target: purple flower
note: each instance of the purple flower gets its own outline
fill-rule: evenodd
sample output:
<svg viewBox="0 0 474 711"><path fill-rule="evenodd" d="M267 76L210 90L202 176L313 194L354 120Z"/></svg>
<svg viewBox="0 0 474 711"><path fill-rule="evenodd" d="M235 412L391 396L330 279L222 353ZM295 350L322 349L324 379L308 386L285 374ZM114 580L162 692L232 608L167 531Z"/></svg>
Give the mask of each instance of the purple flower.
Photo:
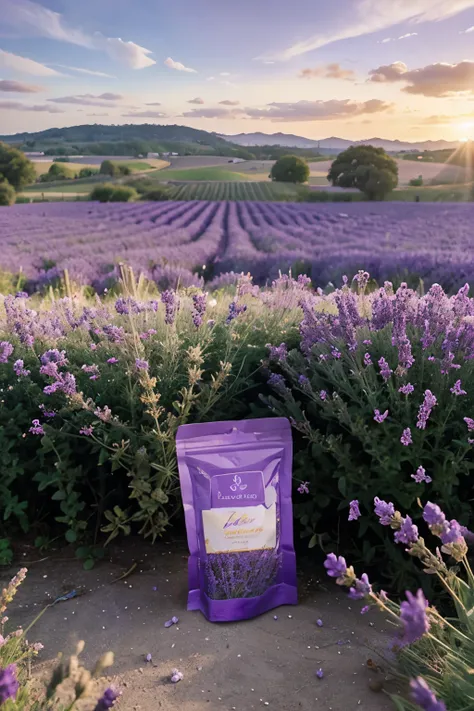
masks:
<svg viewBox="0 0 474 711"><path fill-rule="evenodd" d="M393 515L395 514L395 509L393 503L381 500L375 496L374 501L375 506L374 507L375 514L379 517L379 522L383 525L387 526L391 524Z"/></svg>
<svg viewBox="0 0 474 711"><path fill-rule="evenodd" d="M322 627L323 626L323 622L322 619L318 619L316 622L316 623L318 627Z"/></svg>
<svg viewBox="0 0 474 711"><path fill-rule="evenodd" d="M467 393L467 392L461 388L461 381L459 378L451 389L450 387L450 392L456 396L460 396L468 394Z"/></svg>
<svg viewBox="0 0 474 711"><path fill-rule="evenodd" d="M14 349L12 344L7 341L0 341L0 363L7 363L9 357L13 352Z"/></svg>
<svg viewBox="0 0 474 711"><path fill-rule="evenodd" d="M373 419L378 423L382 423L388 416L390 411L386 410L382 415L378 409L374 409L374 417Z"/></svg>
<svg viewBox="0 0 474 711"><path fill-rule="evenodd" d="M55 363L59 366L63 366L67 364L66 351L60 351L57 349L52 349L45 352L40 358L42 365L46 365L49 363Z"/></svg>
<svg viewBox="0 0 474 711"><path fill-rule="evenodd" d="M359 600L364 598L368 596L372 591L372 587L366 573L361 576L361 579L356 579L353 587L349 588L349 598L353 600Z"/></svg>
<svg viewBox="0 0 474 711"><path fill-rule="evenodd" d="M238 304L235 300L230 303L228 315L226 319L226 324L229 324L242 313L247 310L247 306L242 304Z"/></svg>
<svg viewBox="0 0 474 711"><path fill-rule="evenodd" d="M145 658L145 660L147 663L151 663L152 661L152 655L149 653L148 653Z"/></svg>
<svg viewBox="0 0 474 711"><path fill-rule="evenodd" d="M408 446L412 444L413 442L410 428L407 428L403 430L403 432L400 441L404 446Z"/></svg>
<svg viewBox="0 0 474 711"><path fill-rule="evenodd" d="M340 359L342 354L341 353L336 347L331 348L331 352L332 356L336 359Z"/></svg>
<svg viewBox="0 0 474 711"><path fill-rule="evenodd" d="M303 494L309 494L309 490L308 486L309 482L301 482L299 487L297 489L298 493Z"/></svg>
<svg viewBox="0 0 474 711"><path fill-rule="evenodd" d="M430 630L430 623L426 611L428 603L421 589L418 589L416 596L406 590L407 601L403 601L400 606L400 618L403 625L403 634L400 640L401 647L414 643Z"/></svg>
<svg viewBox="0 0 474 711"><path fill-rule="evenodd" d="M423 466L419 466L415 474L412 474L410 477L414 479L416 483L421 483L423 482L428 483L432 482L432 478L430 476L426 475L426 472Z"/></svg>
<svg viewBox="0 0 474 711"><path fill-rule="evenodd" d="M266 344L266 347L270 350L269 356L270 360L273 360L279 362L284 362L287 360L288 352L287 347L285 343L281 343L280 346L273 346L270 344Z"/></svg>
<svg viewBox="0 0 474 711"><path fill-rule="evenodd" d="M365 353L364 356L364 365L367 367L373 364L372 361L371 357L369 353Z"/></svg>
<svg viewBox="0 0 474 711"><path fill-rule="evenodd" d="M196 294L192 296L193 306L192 318L194 326L197 328L201 325L203 321L203 317L206 311L207 303L207 292L202 294Z"/></svg>
<svg viewBox="0 0 474 711"><path fill-rule="evenodd" d="M410 682L411 696L412 700L425 711L447 711L446 706L443 701L437 700L436 696L422 677L418 677Z"/></svg>
<svg viewBox="0 0 474 711"><path fill-rule="evenodd" d="M317 670L316 675L318 679L322 679L324 676L324 672L322 668L321 668Z"/></svg>
<svg viewBox="0 0 474 711"><path fill-rule="evenodd" d="M301 374L298 378L298 383L302 388L306 389L310 388L310 382L306 375Z"/></svg>
<svg viewBox="0 0 474 711"><path fill-rule="evenodd" d="M369 605L365 605L361 610L361 615L363 615L367 614L370 610L371 609Z"/></svg>
<svg viewBox="0 0 474 711"><path fill-rule="evenodd" d="M46 418L53 418L55 417L57 413L54 411L45 409L45 405L44 404L40 404L39 407L40 410L42 410L43 414Z"/></svg>
<svg viewBox="0 0 474 711"><path fill-rule="evenodd" d="M99 369L97 365L96 364L90 365L83 364L81 368L82 371L88 374L90 374L90 379L92 380L96 380L100 375Z"/></svg>
<svg viewBox="0 0 474 711"><path fill-rule="evenodd" d="M98 406L94 411L94 415L104 422L109 422L112 418L112 412L110 408L106 405L102 408Z"/></svg>
<svg viewBox="0 0 474 711"><path fill-rule="evenodd" d="M445 523L445 527L443 532L441 533L440 537L443 544L446 545L459 542L463 539L463 533L462 528L458 522L454 519L450 521Z"/></svg>
<svg viewBox="0 0 474 711"><path fill-rule="evenodd" d="M108 359L107 358L107 363L111 365L113 365L119 362L118 358L112 357Z"/></svg>
<svg viewBox="0 0 474 711"><path fill-rule="evenodd" d="M95 707L94 711L106 711L114 707L116 699L121 695L113 688L109 687L104 693L102 697L98 701Z"/></svg>
<svg viewBox="0 0 474 711"><path fill-rule="evenodd" d="M283 376L279 374L272 373L267 381L269 386L276 390L279 394L284 395L287 393L287 389L285 380Z"/></svg>
<svg viewBox="0 0 474 711"><path fill-rule="evenodd" d="M328 576L337 578L341 577L345 575L347 570L347 565L345 559L341 556L337 557L334 553L329 553L324 563L324 567L326 568Z"/></svg>
<svg viewBox="0 0 474 711"><path fill-rule="evenodd" d="M426 428L426 424L433 408L437 403L437 399L430 390L427 389L424 394L424 400L419 409L417 422L416 427L424 430Z"/></svg>
<svg viewBox="0 0 474 711"><path fill-rule="evenodd" d="M414 391L414 387L411 383L407 383L399 388L399 392L405 395L409 395L410 394Z"/></svg>
<svg viewBox="0 0 474 711"><path fill-rule="evenodd" d="M137 358L135 361L136 368L140 370L148 370L149 366L149 364L146 360L142 360Z"/></svg>
<svg viewBox="0 0 474 711"><path fill-rule="evenodd" d="M15 294L15 298L18 299L22 298L24 299L28 299L29 297L28 293L27 292L19 291Z"/></svg>
<svg viewBox="0 0 474 711"><path fill-rule="evenodd" d="M364 341L363 339L363 344L366 345L372 345L372 340L370 339L365 339Z"/></svg>
<svg viewBox="0 0 474 711"><path fill-rule="evenodd" d="M26 377L31 374L30 373L31 371L24 368L24 361L20 359L19 359L14 363L13 367L15 374L19 377Z"/></svg>
<svg viewBox="0 0 474 711"><path fill-rule="evenodd" d="M29 428L29 432L36 435L44 435L45 433L43 427L38 419L34 419L33 421L32 419L32 427Z"/></svg>
<svg viewBox="0 0 474 711"><path fill-rule="evenodd" d="M171 673L170 680L172 683L176 683L183 679L183 675L179 670L175 669L173 669Z"/></svg>
<svg viewBox="0 0 474 711"><path fill-rule="evenodd" d="M348 520L350 521L357 520L361 515L361 513L359 507L359 501L357 500L352 500L350 503L350 507Z"/></svg>
<svg viewBox="0 0 474 711"><path fill-rule="evenodd" d="M79 434L87 436L92 436L93 432L93 426L91 425L89 426L84 426L79 430Z"/></svg>
<svg viewBox="0 0 474 711"><path fill-rule="evenodd" d="M89 349L93 351L97 350L98 347L96 343L92 342L89 347L91 348Z"/></svg>
<svg viewBox="0 0 474 711"><path fill-rule="evenodd" d="M175 291L169 289L162 293L161 298L162 303L165 305L165 323L168 325L173 325L179 305L176 293Z"/></svg>
<svg viewBox="0 0 474 711"><path fill-rule="evenodd" d="M325 390L321 390L319 394L321 400L324 401L327 399L327 392Z"/></svg>
<svg viewBox="0 0 474 711"><path fill-rule="evenodd" d="M469 417L463 417L464 421L466 424L468 428L468 431L474 431L474 419L473 419Z"/></svg>
<svg viewBox="0 0 474 711"><path fill-rule="evenodd" d="M385 382L387 382L390 378L393 372L390 368L387 361L386 361L384 357L381 357L378 362L378 364L380 368L380 373Z"/></svg>
<svg viewBox="0 0 474 711"><path fill-rule="evenodd" d="M444 527L446 520L445 514L442 511L439 506L428 501L424 508L423 513L423 518L429 526Z"/></svg>
<svg viewBox="0 0 474 711"><path fill-rule="evenodd" d="M168 628L179 622L179 618L175 616L172 617L172 618L164 623L165 628Z"/></svg>
<svg viewBox="0 0 474 711"><path fill-rule="evenodd" d="M411 517L407 516L404 520L399 530L395 532L394 536L395 542L400 543L408 544L413 543L417 541L419 537L418 530L417 526L413 524Z"/></svg>
<svg viewBox="0 0 474 711"><path fill-rule="evenodd" d="M10 698L15 699L19 688L19 683L16 678L16 664L11 664L3 669L0 669L0 706Z"/></svg>

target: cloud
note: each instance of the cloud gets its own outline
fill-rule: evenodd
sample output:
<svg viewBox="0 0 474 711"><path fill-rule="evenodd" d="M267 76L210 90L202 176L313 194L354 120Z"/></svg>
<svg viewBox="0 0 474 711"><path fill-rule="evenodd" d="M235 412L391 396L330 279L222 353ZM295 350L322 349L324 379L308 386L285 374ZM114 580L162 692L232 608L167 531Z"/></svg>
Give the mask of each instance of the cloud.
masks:
<svg viewBox="0 0 474 711"><path fill-rule="evenodd" d="M121 94L115 94L107 92L99 95L87 94L60 97L48 99L49 102L63 104L73 104L95 106L106 106L110 105L109 102L113 102L121 100L124 98Z"/></svg>
<svg viewBox="0 0 474 711"><path fill-rule="evenodd" d="M147 103L144 105L149 106L159 106L163 105L159 102L149 102L151 103Z"/></svg>
<svg viewBox="0 0 474 711"><path fill-rule="evenodd" d="M168 57L164 62L164 63L168 68L180 71L191 73L197 73L196 70L188 67L179 62L174 61L171 57Z"/></svg>
<svg viewBox="0 0 474 711"><path fill-rule="evenodd" d="M467 34L473 32L474 32L474 24L473 26L468 28L465 30L460 33L462 34Z"/></svg>
<svg viewBox="0 0 474 711"><path fill-rule="evenodd" d="M454 115L434 115L426 117L422 120L422 124L427 125L452 125L455 123L462 123L472 121L474 121L474 113L470 114L465 114L453 116Z"/></svg>
<svg viewBox="0 0 474 711"><path fill-rule="evenodd" d="M272 59L287 60L325 46L337 41L358 37L384 30L390 27L403 23L417 24L422 22L437 21L456 15L469 8L474 7L474 0L391 0L384 2L380 0L352 0L350 12L338 14L335 24L324 31L317 32L307 38L288 47L282 52L270 57L258 57L264 60Z"/></svg>
<svg viewBox="0 0 474 711"><path fill-rule="evenodd" d="M70 66L66 65L56 64L56 66L72 71L88 75L101 77L105 78L109 78L116 79L116 77L112 75L103 72Z"/></svg>
<svg viewBox="0 0 474 711"><path fill-rule="evenodd" d="M149 57L151 51L131 41L125 41L120 38L109 38L97 32L91 35L78 28L68 25L61 14L30 0L2 0L2 25L13 28L28 37L43 37L105 52L112 58L134 69L138 69L153 65L156 61Z"/></svg>
<svg viewBox="0 0 474 711"><path fill-rule="evenodd" d="M41 92L45 89L39 86L25 84L21 82L10 80L0 80L0 92L30 93L36 93Z"/></svg>
<svg viewBox="0 0 474 711"><path fill-rule="evenodd" d="M213 76L209 76L211 77L207 77L206 81L214 81L215 79L215 77Z"/></svg>
<svg viewBox="0 0 474 711"><path fill-rule="evenodd" d="M348 69L344 69L337 63L332 63L319 67L302 69L299 74L299 78L312 78L319 77L331 79L354 80L356 77L356 73L352 70Z"/></svg>
<svg viewBox="0 0 474 711"><path fill-rule="evenodd" d="M408 85L402 89L406 93L431 97L449 97L458 94L469 93L474 94L474 61L465 60L457 64L437 63L420 68L411 70L402 62L397 62L393 64L380 67L369 72L369 81L380 82L404 82Z"/></svg>
<svg viewBox="0 0 474 711"><path fill-rule="evenodd" d="M11 69L18 72L35 76L57 76L60 74L53 69L35 61L0 49L0 67Z"/></svg>
<svg viewBox="0 0 474 711"><path fill-rule="evenodd" d="M205 103L203 99L199 97L197 97L193 99L187 101L187 103L201 105Z"/></svg>
<svg viewBox="0 0 474 711"><path fill-rule="evenodd" d="M227 72L220 72L219 76L226 77L231 76L231 73Z"/></svg>
<svg viewBox="0 0 474 711"><path fill-rule="evenodd" d="M122 117L139 118L161 118L166 117L165 113L154 111L148 111L144 110L139 112L131 112L126 114L122 114Z"/></svg>
<svg viewBox="0 0 474 711"><path fill-rule="evenodd" d="M292 103L272 102L264 108L246 108L246 115L251 118L265 118L275 122L313 121L341 119L387 111L392 108L393 104L374 99L362 102L347 100L309 101L304 100Z"/></svg>
<svg viewBox="0 0 474 711"><path fill-rule="evenodd" d="M399 37L398 36L398 40L401 40L409 38L416 36L418 36L418 34L417 32L413 32L411 33L407 33Z"/></svg>
<svg viewBox="0 0 474 711"><path fill-rule="evenodd" d="M379 42L383 44L388 43L392 41L392 38L388 37L389 38L385 38Z"/></svg>
<svg viewBox="0 0 474 711"><path fill-rule="evenodd" d="M240 102L238 101L227 100L223 100L219 102L219 104L229 106L236 106L240 104Z"/></svg>
<svg viewBox="0 0 474 711"><path fill-rule="evenodd" d="M243 110L239 109L211 108L204 108L200 109L194 109L183 113L183 117L190 118L227 119L233 119L243 115L245 113Z"/></svg>
<svg viewBox="0 0 474 711"><path fill-rule="evenodd" d="M416 36L418 36L418 32L410 32L412 33L407 33L398 37L399 38L394 38L388 37L378 42L382 44L388 43L393 41L402 40Z"/></svg>
<svg viewBox="0 0 474 711"><path fill-rule="evenodd" d="M63 113L65 112L56 107L48 105L31 105L23 104L19 102L11 101L0 101L0 109L5 110L24 111L41 112L45 112L55 114Z"/></svg>
<svg viewBox="0 0 474 711"><path fill-rule="evenodd" d="M89 117L102 117L109 116L109 114L107 113L91 113L89 114L85 114Z"/></svg>

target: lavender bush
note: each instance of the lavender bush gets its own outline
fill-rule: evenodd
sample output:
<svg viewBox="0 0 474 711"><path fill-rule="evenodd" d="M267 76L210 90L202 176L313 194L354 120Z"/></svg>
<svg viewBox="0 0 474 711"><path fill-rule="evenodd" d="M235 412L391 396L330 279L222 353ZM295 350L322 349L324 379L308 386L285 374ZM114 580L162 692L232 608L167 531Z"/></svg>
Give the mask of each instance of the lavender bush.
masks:
<svg viewBox="0 0 474 711"><path fill-rule="evenodd" d="M304 314L300 327L301 347L289 353L284 345L270 348L269 366L275 371L269 381L277 396L269 401L275 412L288 415L308 446L300 448L296 457L295 478L309 481L309 495L298 495L296 513L312 546L325 539L349 536L351 554L367 563L377 564L395 588L402 589L413 572L398 549L364 512L349 534L350 501L358 500L365 512L376 491L407 511L416 524L419 514L417 498L428 496L442 501L448 513L468 525L471 514L470 498L474 479L474 304L467 285L449 298L437 284L422 296L403 284L395 292L390 283L368 294L369 274L360 272L351 289L348 284L328 295L320 293L301 301Z"/></svg>
<svg viewBox="0 0 474 711"><path fill-rule="evenodd" d="M410 680L410 700L394 698L398 710L451 711L466 711L471 708L474 691L472 664L474 657L474 630L472 616L474 601L474 576L468 559L466 539L472 540L474 536L455 519L449 520L437 504L429 502L422 509L423 524L430 538L439 540L433 553L409 515L405 517L392 504L375 497L375 512L380 524L392 533L396 545L403 545L408 555L420 561L424 572L437 578L450 597L453 614L445 618L429 603L420 588L416 594L406 591L406 599L399 604L391 600L383 590L375 593L366 573L358 578L352 566L347 566L345 559L333 553L329 554L324 564L329 576L335 579L337 584L349 588L349 599L363 601L362 613L367 613L372 607L380 610L395 627L391 648L397 662L397 668L388 660L395 676L400 677L400 669Z"/></svg>

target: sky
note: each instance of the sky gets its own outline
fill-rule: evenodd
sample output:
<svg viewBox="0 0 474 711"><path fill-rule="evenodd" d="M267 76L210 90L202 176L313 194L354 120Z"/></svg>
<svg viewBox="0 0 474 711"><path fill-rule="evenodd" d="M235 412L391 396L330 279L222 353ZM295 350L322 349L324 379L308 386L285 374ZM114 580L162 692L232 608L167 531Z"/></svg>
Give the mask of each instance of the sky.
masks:
<svg viewBox="0 0 474 711"><path fill-rule="evenodd" d="M474 0L249 0L172 0L80 0L0 0L0 134L92 123L116 124L139 123L182 124L222 134L285 132L316 139L335 136L356 140L377 137L410 141L474 138Z"/></svg>

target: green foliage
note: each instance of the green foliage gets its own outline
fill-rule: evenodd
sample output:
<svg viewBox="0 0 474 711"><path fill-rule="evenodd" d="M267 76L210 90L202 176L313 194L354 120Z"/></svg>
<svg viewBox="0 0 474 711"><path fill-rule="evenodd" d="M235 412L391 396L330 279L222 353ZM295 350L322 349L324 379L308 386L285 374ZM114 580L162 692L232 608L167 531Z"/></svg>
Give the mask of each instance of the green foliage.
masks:
<svg viewBox="0 0 474 711"><path fill-rule="evenodd" d="M79 170L78 176L76 176L80 179L85 178L100 174L98 169L90 168L86 167Z"/></svg>
<svg viewBox="0 0 474 711"><path fill-rule="evenodd" d="M90 194L89 199L93 201L106 202L127 202L138 198L138 194L136 190L130 186L104 183L96 186Z"/></svg>
<svg viewBox="0 0 474 711"><path fill-rule="evenodd" d="M106 175L112 177L119 177L121 174L120 170L117 164L107 159L102 162L100 168L100 174Z"/></svg>
<svg viewBox="0 0 474 711"><path fill-rule="evenodd" d="M0 179L0 206L9 206L14 204L16 199L16 194L14 188L10 185L8 181Z"/></svg>
<svg viewBox="0 0 474 711"><path fill-rule="evenodd" d="M172 194L170 190L164 186L158 186L142 195L142 199L146 201L164 201L172 199Z"/></svg>
<svg viewBox="0 0 474 711"><path fill-rule="evenodd" d="M0 538L0 565L11 565L13 558L13 553L9 539L5 538Z"/></svg>
<svg viewBox="0 0 474 711"><path fill-rule="evenodd" d="M414 178L409 181L409 186L414 187L419 187L423 186L423 178L421 174L418 178Z"/></svg>
<svg viewBox="0 0 474 711"><path fill-rule="evenodd" d="M386 153L384 149L366 145L351 147L339 154L332 164L328 174L328 179L334 186L345 187L355 187L362 191L369 200L381 200L398 185L398 167L396 161Z"/></svg>
<svg viewBox="0 0 474 711"><path fill-rule="evenodd" d="M74 178L74 174L69 167L65 163L59 162L53 162L48 171L48 172L40 176L40 182L49 182L66 180L70 180Z"/></svg>
<svg viewBox="0 0 474 711"><path fill-rule="evenodd" d="M317 189L313 190L307 189L301 189L298 195L297 202L318 202L316 203L325 202L351 202L359 199L359 195L350 192L344 193L337 193L322 189L321 190Z"/></svg>
<svg viewBox="0 0 474 711"><path fill-rule="evenodd" d="M66 163L70 162L70 158L67 156L63 156L61 157L57 157L53 159L53 163L55 162L59 162Z"/></svg>
<svg viewBox="0 0 474 711"><path fill-rule="evenodd" d="M298 156L290 155L285 155L276 161L271 170L271 177L273 181L299 184L307 182L310 174L310 170L306 161Z"/></svg>
<svg viewBox="0 0 474 711"><path fill-rule="evenodd" d="M15 190L19 190L26 185L35 181L36 173L33 163L20 151L4 143L0 143L0 180L2 178L10 184Z"/></svg>

